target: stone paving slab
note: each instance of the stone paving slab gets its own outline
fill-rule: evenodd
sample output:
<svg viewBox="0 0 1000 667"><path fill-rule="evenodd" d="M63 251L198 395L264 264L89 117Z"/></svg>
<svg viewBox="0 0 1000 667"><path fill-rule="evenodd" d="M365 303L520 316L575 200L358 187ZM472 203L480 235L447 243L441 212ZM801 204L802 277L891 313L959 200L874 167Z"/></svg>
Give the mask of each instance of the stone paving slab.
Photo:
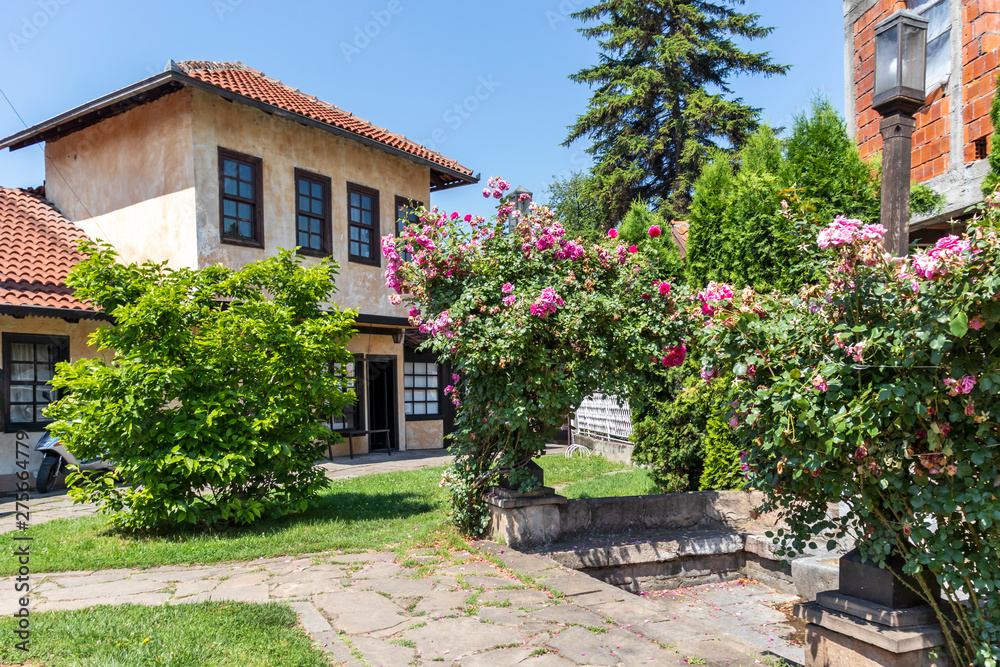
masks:
<svg viewBox="0 0 1000 667"><path fill-rule="evenodd" d="M791 629L775 606L787 598L752 581L684 589L657 596L636 596L558 565L544 557L522 554L491 543L477 543L476 547L427 564L409 554L401 562L390 552L355 554L332 553L184 568L41 574L33 575L32 610L83 609L104 604L181 604L206 600L280 601L292 604L303 628L335 664L364 665L521 665L538 667L576 665L752 665L766 651L801 662L805 652L787 639ZM0 613L11 613L16 603L12 578L0 585Z"/></svg>

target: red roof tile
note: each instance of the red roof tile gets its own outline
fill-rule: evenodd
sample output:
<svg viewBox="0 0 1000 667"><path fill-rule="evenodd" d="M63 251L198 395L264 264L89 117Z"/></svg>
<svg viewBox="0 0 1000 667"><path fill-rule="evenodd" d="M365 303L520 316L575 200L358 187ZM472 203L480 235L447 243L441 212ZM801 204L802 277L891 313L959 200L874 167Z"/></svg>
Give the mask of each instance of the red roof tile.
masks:
<svg viewBox="0 0 1000 667"><path fill-rule="evenodd" d="M313 119L405 152L467 175L472 176L472 170L423 146L404 137L359 118L332 105L305 94L239 62L183 61L175 64L181 72L188 76L272 106Z"/></svg>
<svg viewBox="0 0 1000 667"><path fill-rule="evenodd" d="M0 305L43 307L87 311L93 310L73 296L73 290L64 284L69 270L82 259L75 249L77 240L87 237L82 231L67 219L46 199L40 189L15 189L0 187Z"/></svg>

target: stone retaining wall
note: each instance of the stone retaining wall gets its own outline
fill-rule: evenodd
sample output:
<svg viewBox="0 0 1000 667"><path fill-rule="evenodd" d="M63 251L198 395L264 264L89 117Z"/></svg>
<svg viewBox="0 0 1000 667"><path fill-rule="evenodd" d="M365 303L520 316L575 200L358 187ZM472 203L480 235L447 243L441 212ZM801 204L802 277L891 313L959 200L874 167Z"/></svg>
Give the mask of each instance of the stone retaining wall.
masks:
<svg viewBox="0 0 1000 667"><path fill-rule="evenodd" d="M628 465L634 465L632 458L633 444L607 441L581 434L574 430L573 437L573 443L587 447L594 454L598 454L611 461Z"/></svg>

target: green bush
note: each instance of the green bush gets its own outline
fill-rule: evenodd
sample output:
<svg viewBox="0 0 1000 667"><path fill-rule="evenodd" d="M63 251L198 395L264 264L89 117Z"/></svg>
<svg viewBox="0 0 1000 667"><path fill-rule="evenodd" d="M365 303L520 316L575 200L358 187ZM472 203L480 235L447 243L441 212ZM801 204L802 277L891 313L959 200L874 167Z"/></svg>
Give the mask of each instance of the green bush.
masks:
<svg viewBox="0 0 1000 667"><path fill-rule="evenodd" d="M649 205L638 200L633 203L618 229L622 241L628 245L635 245L650 257L651 264L658 273L659 277L675 282L684 280L684 262L671 230L671 221L652 211ZM661 235L654 238L649 236L649 230L654 226L661 228Z"/></svg>
<svg viewBox="0 0 1000 667"><path fill-rule="evenodd" d="M994 133L992 137L989 159L990 170L983 182L982 191L984 196L990 196L996 189L1000 188L1000 76L997 80L997 93L993 99L990 114L990 118L994 129Z"/></svg>
<svg viewBox="0 0 1000 667"><path fill-rule="evenodd" d="M115 321L115 326L97 330L91 341L105 356L59 365L53 385L67 394L48 409L52 430L79 458L108 458L117 466L114 476L71 475L71 494L77 502L94 502L120 526L139 530L187 525L250 524L263 515L305 510L328 482L314 462L323 456L324 440L332 436L323 419L340 412L352 397L344 381L332 373L333 364L351 362L344 344L351 338L354 313L320 308L332 298L337 264L327 259L307 268L291 250L235 271L222 266L172 270L163 264L123 265L110 247L86 243L80 247L86 258L70 273L67 283ZM115 478L129 480L129 486L115 486Z"/></svg>
<svg viewBox="0 0 1000 667"><path fill-rule="evenodd" d="M721 416L716 415L708 419L705 434L705 455L704 468L700 481L700 490L740 490L746 488L746 478L741 466L739 445L732 428Z"/></svg>

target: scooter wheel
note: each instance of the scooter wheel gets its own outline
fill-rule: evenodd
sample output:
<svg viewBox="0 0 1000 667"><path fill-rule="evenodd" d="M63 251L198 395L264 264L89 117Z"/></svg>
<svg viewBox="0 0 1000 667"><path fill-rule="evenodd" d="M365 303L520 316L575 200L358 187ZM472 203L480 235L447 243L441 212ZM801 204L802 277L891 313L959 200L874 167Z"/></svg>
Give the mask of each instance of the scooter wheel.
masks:
<svg viewBox="0 0 1000 667"><path fill-rule="evenodd" d="M56 479L58 464L61 457L52 455L46 455L43 460L38 473L36 483L38 493L45 493L52 489Z"/></svg>

